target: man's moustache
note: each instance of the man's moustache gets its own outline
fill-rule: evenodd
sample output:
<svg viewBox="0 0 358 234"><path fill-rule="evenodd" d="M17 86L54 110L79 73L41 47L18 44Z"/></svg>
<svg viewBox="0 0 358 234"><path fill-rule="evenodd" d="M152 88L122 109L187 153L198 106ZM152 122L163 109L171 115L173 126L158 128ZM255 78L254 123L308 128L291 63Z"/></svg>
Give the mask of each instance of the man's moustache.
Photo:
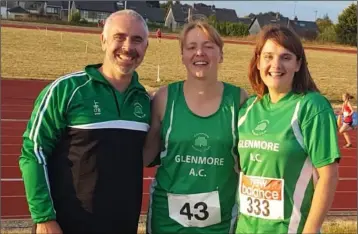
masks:
<svg viewBox="0 0 358 234"><path fill-rule="evenodd" d="M139 55L137 51L135 50L123 51L125 50L121 50L120 49L119 54L122 54L130 57L137 58Z"/></svg>

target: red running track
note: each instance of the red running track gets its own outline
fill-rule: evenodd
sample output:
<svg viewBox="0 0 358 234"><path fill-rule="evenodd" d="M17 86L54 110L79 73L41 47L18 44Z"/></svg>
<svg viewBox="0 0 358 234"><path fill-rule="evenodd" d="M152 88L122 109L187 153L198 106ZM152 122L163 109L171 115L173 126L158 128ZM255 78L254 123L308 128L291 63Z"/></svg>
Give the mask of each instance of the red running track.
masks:
<svg viewBox="0 0 358 234"><path fill-rule="evenodd" d="M1 84L1 117L2 121L1 128L1 202L1 218L7 219L14 218L29 218L29 214L27 205L24 194L23 184L18 166L18 157L20 153L22 138L21 138L32 109L33 101L40 91L49 81L31 80L14 80L2 79ZM339 169L340 175L340 180L331 211L357 211L357 185L356 136L355 132L350 133L354 147L349 149L341 149L342 154L342 158ZM144 183L143 187L144 191L143 198L142 212L146 213L149 200L149 185L154 174L154 169L144 169ZM341 146L345 144L344 140L341 136L338 141Z"/></svg>
<svg viewBox="0 0 358 234"><path fill-rule="evenodd" d="M81 28L67 27L63 25L52 25L54 26L49 25L45 26L26 24L27 25L21 24L16 24L15 22L11 23L5 22L7 23L2 24L2 27L19 28L25 29L46 30L54 31L69 32L80 33L95 34L99 34L102 32L96 28L87 28L85 27ZM305 49L311 50L322 51L327 51L343 53L356 54L358 50L339 48L335 47L331 48L327 47L311 46L305 46ZM249 41L235 40L231 40L224 38L224 43L233 44L250 45L254 45L256 42ZM177 40L179 36L175 34L163 33L161 38L168 39L173 39ZM149 36L152 38L156 38L156 34L151 32Z"/></svg>

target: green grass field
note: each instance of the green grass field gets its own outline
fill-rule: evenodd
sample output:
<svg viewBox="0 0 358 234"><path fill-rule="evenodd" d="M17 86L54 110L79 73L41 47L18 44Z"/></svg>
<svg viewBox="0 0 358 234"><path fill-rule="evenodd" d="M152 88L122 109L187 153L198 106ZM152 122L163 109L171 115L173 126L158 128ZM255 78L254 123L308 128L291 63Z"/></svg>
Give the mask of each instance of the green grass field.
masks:
<svg viewBox="0 0 358 234"><path fill-rule="evenodd" d="M54 79L64 74L80 70L88 63L100 63L103 59L103 54L100 47L99 35L95 34L72 33L38 30L7 28L2 28L1 33L2 42L1 59L1 77L13 78ZM349 92L356 95L356 69L357 54L351 54L306 50L310 70L313 77L321 91L333 103L339 102L342 92ZM155 88L173 81L185 79L185 70L180 58L179 44L177 40L164 40L160 43L151 38L147 53L142 65L138 69L142 82L148 87ZM253 46L246 45L224 44L224 61L220 69L220 80L226 81L242 87L253 93L247 78L248 65L253 51ZM160 67L160 74L161 82L156 82L158 63Z"/></svg>

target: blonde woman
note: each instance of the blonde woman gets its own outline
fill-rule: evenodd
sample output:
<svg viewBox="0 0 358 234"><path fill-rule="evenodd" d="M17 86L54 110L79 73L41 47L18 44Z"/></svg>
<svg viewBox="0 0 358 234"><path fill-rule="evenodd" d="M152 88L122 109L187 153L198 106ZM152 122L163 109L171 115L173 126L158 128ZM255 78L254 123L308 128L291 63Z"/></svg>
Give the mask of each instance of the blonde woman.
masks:
<svg viewBox="0 0 358 234"><path fill-rule="evenodd" d="M246 91L224 82L219 81L218 67L223 61L223 42L216 30L206 22L200 21L195 21L187 24L180 35L180 45L182 61L186 69L187 76L185 81L176 82L160 89L154 96L151 128L148 134L144 150L144 164L149 165L160 152L160 162L151 189L150 207L148 212L147 227L147 233L232 233L235 229L237 214L236 195L238 178L237 167L237 156L234 152L237 144L237 115L239 107L247 97Z"/></svg>

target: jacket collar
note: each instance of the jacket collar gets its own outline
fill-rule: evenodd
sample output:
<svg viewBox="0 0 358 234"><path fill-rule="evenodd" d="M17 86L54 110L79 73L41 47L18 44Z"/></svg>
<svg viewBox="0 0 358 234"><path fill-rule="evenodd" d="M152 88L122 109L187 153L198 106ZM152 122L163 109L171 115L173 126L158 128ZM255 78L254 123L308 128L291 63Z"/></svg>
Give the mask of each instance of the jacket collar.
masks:
<svg viewBox="0 0 358 234"><path fill-rule="evenodd" d="M92 78L94 80L108 85L112 85L109 82L102 74L98 69L102 66L102 63L98 63L100 64L91 64L86 66L85 69L86 74ZM135 71L134 70L132 77L131 82L128 87L128 90L133 89L138 89L146 91L143 85L141 83L140 85L138 73Z"/></svg>

